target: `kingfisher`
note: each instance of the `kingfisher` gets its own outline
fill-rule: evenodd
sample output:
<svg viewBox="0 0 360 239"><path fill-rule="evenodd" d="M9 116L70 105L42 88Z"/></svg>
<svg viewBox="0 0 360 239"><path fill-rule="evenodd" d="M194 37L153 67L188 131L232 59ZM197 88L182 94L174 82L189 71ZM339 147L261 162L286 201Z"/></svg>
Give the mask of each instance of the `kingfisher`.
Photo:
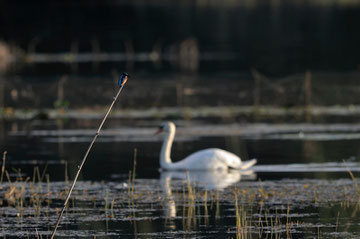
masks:
<svg viewBox="0 0 360 239"><path fill-rule="evenodd" d="M131 77L127 74L129 73L123 72L122 73L120 76L118 83L120 87L125 84L128 79L128 77Z"/></svg>

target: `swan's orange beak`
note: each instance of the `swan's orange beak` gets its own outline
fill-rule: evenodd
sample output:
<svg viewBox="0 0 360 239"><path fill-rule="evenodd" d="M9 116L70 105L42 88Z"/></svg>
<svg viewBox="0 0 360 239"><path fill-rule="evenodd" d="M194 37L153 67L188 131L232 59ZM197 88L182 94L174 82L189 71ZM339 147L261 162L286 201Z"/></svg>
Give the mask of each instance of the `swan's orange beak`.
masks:
<svg viewBox="0 0 360 239"><path fill-rule="evenodd" d="M159 129L154 133L154 136L159 134L163 132L163 128L161 127L157 128Z"/></svg>

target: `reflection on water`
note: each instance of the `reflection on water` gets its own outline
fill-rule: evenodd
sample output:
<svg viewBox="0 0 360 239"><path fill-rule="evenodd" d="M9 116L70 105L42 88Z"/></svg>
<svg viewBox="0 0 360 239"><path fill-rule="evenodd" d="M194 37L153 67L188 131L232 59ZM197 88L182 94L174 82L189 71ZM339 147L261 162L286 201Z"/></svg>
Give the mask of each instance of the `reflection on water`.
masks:
<svg viewBox="0 0 360 239"><path fill-rule="evenodd" d="M244 171L234 170L211 170L207 171L162 171L160 175L161 181L167 181L172 179L183 180L189 181L189 183L198 187L208 190L221 190L240 181L242 178L246 180L252 179L256 179L256 175L253 171L249 170Z"/></svg>
<svg viewBox="0 0 360 239"><path fill-rule="evenodd" d="M250 170L246 171L232 170L211 170L207 171L162 171L160 175L160 185L165 199L164 206L164 215L167 220L169 220L166 224L167 229L176 230L176 225L173 220L177 217L176 201L172 192L172 179L173 183L187 185L187 192L192 203L195 204L192 193L193 187L207 191L208 190L223 190L228 187L237 183L243 178L248 179L256 179L254 172ZM207 194L204 198L204 215L206 222L208 219ZM193 214L195 210L189 205L190 208L187 208L188 218L190 213Z"/></svg>

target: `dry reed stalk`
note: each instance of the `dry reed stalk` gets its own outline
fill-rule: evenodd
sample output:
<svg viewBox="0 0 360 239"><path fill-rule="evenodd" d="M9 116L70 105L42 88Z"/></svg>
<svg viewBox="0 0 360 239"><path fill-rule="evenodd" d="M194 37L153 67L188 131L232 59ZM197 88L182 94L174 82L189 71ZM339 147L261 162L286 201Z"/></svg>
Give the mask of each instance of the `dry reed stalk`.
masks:
<svg viewBox="0 0 360 239"><path fill-rule="evenodd" d="M346 169L348 172L351 178L354 183L355 189L358 191L356 192L360 192L358 184L355 177L346 163L346 162L344 159L343 161L346 167Z"/></svg>
<svg viewBox="0 0 360 239"><path fill-rule="evenodd" d="M114 209L115 200L114 198L111 202L110 210L111 212L111 217L114 218L114 213L113 209Z"/></svg>
<svg viewBox="0 0 360 239"><path fill-rule="evenodd" d="M286 234L287 238L292 238L290 228L291 230L290 226L291 227L289 218L290 210L290 206L289 203L287 207L286 222Z"/></svg>
<svg viewBox="0 0 360 239"><path fill-rule="evenodd" d="M128 195L130 198L131 184L131 178L132 172L130 169L128 179ZM130 201L129 204L130 206Z"/></svg>
<svg viewBox="0 0 360 239"><path fill-rule="evenodd" d="M10 188L15 188L12 183L9 175L7 170L5 170L5 173L9 184Z"/></svg>
<svg viewBox="0 0 360 239"><path fill-rule="evenodd" d="M53 239L56 233L56 231L60 223L63 214L66 208L72 192L74 188L80 174L82 168L86 161L88 155L100 132L112 108L121 92L123 87L127 80L127 76L124 81L121 84L121 86L115 97L114 97L112 102L100 125L95 135L86 152L82 160L80 165L78 166L78 170L75 177L70 189L66 198L62 209L60 213L58 218L51 236L51 239Z"/></svg>
<svg viewBox="0 0 360 239"><path fill-rule="evenodd" d="M236 237L237 239L241 239L242 238L241 235L242 228L241 227L241 222L239 209L238 204L237 192L235 190L234 194L235 198L235 205L236 221Z"/></svg>
<svg viewBox="0 0 360 239"><path fill-rule="evenodd" d="M216 201L215 218L217 221L220 217L220 210L219 195L219 191L216 191L216 198L215 196Z"/></svg>
<svg viewBox="0 0 360 239"><path fill-rule="evenodd" d="M317 237L319 239L321 239L320 228L320 226L318 226L318 230Z"/></svg>
<svg viewBox="0 0 360 239"><path fill-rule="evenodd" d="M338 212L337 215L336 222L335 233L336 233L334 238L336 239L337 237L338 228L339 224L339 218L340 212Z"/></svg>
<svg viewBox="0 0 360 239"><path fill-rule="evenodd" d="M109 214L107 212L108 208L109 194L108 190L104 199L105 203L104 208L105 206L104 210L106 215Z"/></svg>
<svg viewBox="0 0 360 239"><path fill-rule="evenodd" d="M207 188L205 188L204 199L204 224L207 225L209 224L209 217L208 208L207 201L207 197L208 191L207 193Z"/></svg>
<svg viewBox="0 0 360 239"><path fill-rule="evenodd" d="M1 174L0 183L1 185L3 181L4 172L5 174L5 169L6 157L7 151L4 151L3 154L3 162L1 170Z"/></svg>
<svg viewBox="0 0 360 239"><path fill-rule="evenodd" d="M46 163L40 178L41 183L43 181L48 167L48 163Z"/></svg>

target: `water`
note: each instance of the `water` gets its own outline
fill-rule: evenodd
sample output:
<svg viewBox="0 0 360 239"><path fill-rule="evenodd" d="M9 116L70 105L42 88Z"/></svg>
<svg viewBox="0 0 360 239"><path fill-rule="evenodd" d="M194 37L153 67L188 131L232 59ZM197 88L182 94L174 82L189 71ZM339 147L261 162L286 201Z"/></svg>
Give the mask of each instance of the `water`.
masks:
<svg viewBox="0 0 360 239"><path fill-rule="evenodd" d="M261 123L255 124L235 122L216 124L204 120L176 121L178 128L171 158L176 161L197 150L208 147L224 148L241 156L243 160L257 157L258 163L251 171L241 172L236 171L194 172L159 172L158 154L160 150L162 137L153 135L160 121L154 119L135 122L113 118L106 125L88 158L68 210L65 214L57 235L61 237L112 238L232 238L239 236L257 238L273 237L310 238L355 238L360 235L358 205L359 199L358 180L350 178L349 169L356 178L360 171L358 159L359 128L357 124L271 124ZM8 238L34 236L38 233L45 236L50 234L62 205L69 182L64 179L66 174L72 179L79 163L94 133L99 119L83 120L80 124L74 119L64 122L48 120L29 125L27 121L15 121L4 124L2 147L8 150L6 167L10 174L12 187L5 178L1 192L1 232ZM37 174L33 182L34 168L38 166L40 176L44 175L42 183L38 183ZM135 147L137 151L135 181L132 175ZM46 174L50 177L48 184ZM16 190L10 194L15 185Z"/></svg>
<svg viewBox="0 0 360 239"><path fill-rule="evenodd" d="M177 238L183 237L196 238L209 237L232 238L236 232L236 214L234 192L239 194L239 204L243 213L247 211L246 223L248 223L248 230L256 239L261 229L263 235L284 233L286 229L286 221L292 224L289 230L294 238L313 238L319 228L323 237L333 236L336 230L336 221L339 220L337 236L345 238L352 234L358 235L357 223L358 213L345 205L348 201L353 202L347 198L353 194L353 183L349 180L337 180L336 183L325 180L297 180L283 179L280 183L268 181L264 182L243 181L219 191L210 190L193 192L194 198L185 198L182 192L184 181L170 179L169 175L161 175L160 179L147 180L139 179L135 182L135 199L129 197L127 185L113 182L100 183L92 182L80 182L74 194L78 200L72 202L68 213L64 215L63 223L58 235L64 237L82 236L90 237L94 236L115 238L120 236L126 238L140 237L157 238L166 238L172 235ZM25 210L21 217L16 215L18 210L11 208L3 212L2 227L10 238L28 233L34 235L33 227L37 227L40 233L48 234L57 217L55 213L59 210L43 205L40 217L34 216L34 209ZM53 183L50 190L54 195L65 188L62 183ZM270 217L274 222L270 226ZM55 196L49 197L55 201ZM275 225L275 219L280 221ZM338 212L340 217L335 218ZM55 202L60 205L60 200ZM259 222L260 218L263 224Z"/></svg>
<svg viewBox="0 0 360 239"><path fill-rule="evenodd" d="M0 5L6 12L2 26L4 42L12 46L11 53L18 57L16 64L8 64L11 56L5 56L0 74L0 149L8 151L6 165L7 174L2 175L0 186L0 235L5 238L47 238L53 229L67 192L79 164L116 90L117 75L124 70L133 75L89 156L57 233L62 238L359 238L359 172L360 108L358 80L359 4L346 1L297 3L273 1L257 3L253 1L215 3L206 1L157 3L119 2L69 4L63 3L18 4L5 2ZM222 148L237 154L244 160L258 158L258 164L249 171L181 172L159 172L159 154L162 137L152 135L163 119L173 120L179 126L171 157L177 161L197 150L212 147ZM311 102L312 107L304 107L305 98Z"/></svg>

